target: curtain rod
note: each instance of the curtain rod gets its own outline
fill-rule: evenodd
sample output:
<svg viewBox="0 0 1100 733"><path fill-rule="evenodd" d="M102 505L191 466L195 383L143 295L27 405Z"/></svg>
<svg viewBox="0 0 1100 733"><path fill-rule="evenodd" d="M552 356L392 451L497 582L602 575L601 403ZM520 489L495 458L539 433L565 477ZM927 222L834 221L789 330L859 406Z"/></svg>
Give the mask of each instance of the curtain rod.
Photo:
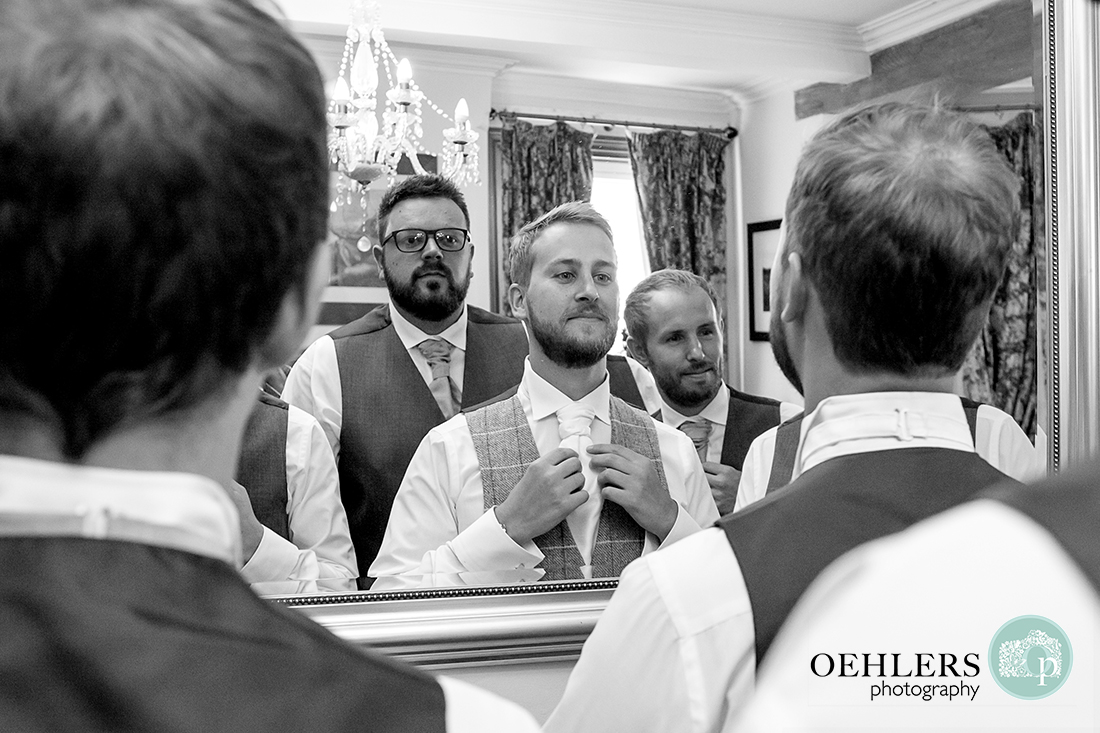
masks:
<svg viewBox="0 0 1100 733"><path fill-rule="evenodd" d="M506 114L514 117L528 119L536 119L589 124L631 127L642 127L689 132L702 132L720 134L731 140L738 136L738 130L730 125L725 128L717 128L663 124L648 122L617 120L609 120L597 118L574 117L554 115L538 114L516 113L491 109L490 118L499 118Z"/></svg>

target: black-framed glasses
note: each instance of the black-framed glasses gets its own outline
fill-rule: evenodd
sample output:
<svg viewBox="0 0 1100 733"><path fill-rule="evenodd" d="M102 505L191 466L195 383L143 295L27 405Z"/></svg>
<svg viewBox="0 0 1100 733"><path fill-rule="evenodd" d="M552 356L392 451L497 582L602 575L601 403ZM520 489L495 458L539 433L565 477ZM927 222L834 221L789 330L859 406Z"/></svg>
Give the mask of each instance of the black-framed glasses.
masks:
<svg viewBox="0 0 1100 733"><path fill-rule="evenodd" d="M383 241L383 245L388 241L393 240L398 250L407 253L413 253L421 251L426 245L429 237L435 240L437 246L440 250L454 252L462 250L469 239L469 231L452 227L433 231L418 229L404 229L393 232Z"/></svg>

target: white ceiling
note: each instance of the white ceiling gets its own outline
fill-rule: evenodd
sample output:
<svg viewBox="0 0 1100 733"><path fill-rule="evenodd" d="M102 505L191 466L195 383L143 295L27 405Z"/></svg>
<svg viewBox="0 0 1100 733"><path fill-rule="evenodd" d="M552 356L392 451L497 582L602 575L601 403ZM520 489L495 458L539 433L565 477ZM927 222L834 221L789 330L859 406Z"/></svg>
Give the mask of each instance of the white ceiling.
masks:
<svg viewBox="0 0 1100 733"><path fill-rule="evenodd" d="M390 41L495 59L503 76L535 75L719 93L741 103L782 88L795 88L818 82L846 83L868 75L870 53L957 20L998 0L535 0L380 0L383 26ZM312 35L342 37L350 16L348 0L280 0L284 11L296 29Z"/></svg>

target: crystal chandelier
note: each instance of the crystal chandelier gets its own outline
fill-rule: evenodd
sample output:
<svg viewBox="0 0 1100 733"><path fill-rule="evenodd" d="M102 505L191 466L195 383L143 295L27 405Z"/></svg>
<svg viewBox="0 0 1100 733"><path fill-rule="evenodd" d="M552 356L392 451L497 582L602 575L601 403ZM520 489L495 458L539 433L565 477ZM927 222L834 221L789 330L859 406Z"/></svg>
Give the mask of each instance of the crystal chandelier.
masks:
<svg viewBox="0 0 1100 733"><path fill-rule="evenodd" d="M418 158L420 152L432 154L422 143L422 106L425 101L433 111L454 125L443 132L444 140L439 159L439 173L460 185L480 182L478 170L478 133L470 129L468 108L464 98L459 100L453 118L427 98L413 79L408 59L398 61L386 41L380 21L380 12L376 0L352 0L350 24L329 110L330 131L329 150L333 167L353 182L350 186L338 186L336 207L344 196L364 195L364 188L385 175L392 181L402 158L406 158L418 174L426 172ZM379 68L384 69L389 89L379 94Z"/></svg>

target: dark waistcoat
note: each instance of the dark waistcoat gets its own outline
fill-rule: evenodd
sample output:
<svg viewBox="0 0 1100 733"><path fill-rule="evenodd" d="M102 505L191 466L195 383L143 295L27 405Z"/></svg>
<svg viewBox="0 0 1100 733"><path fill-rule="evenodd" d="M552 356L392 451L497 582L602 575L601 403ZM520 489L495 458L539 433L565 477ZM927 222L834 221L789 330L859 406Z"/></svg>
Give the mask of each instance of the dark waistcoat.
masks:
<svg viewBox="0 0 1100 733"><path fill-rule="evenodd" d="M246 490L254 512L260 523L271 529L284 538L290 540L287 505L288 499L286 448L288 417L288 405L281 400L261 391L258 396L258 400L249 418L243 438L236 479Z"/></svg>
<svg viewBox="0 0 1100 733"><path fill-rule="evenodd" d="M843 456L830 459L799 476L795 481L742 511L728 515L717 522L726 533L742 572L752 608L756 640L756 659L759 666L780 627L806 588L829 563L858 545L902 530L915 523L970 499L981 490L1008 478L974 453L938 448L908 448Z"/></svg>
<svg viewBox="0 0 1100 733"><path fill-rule="evenodd" d="M989 492L988 496L1003 502L1027 515L1051 533L1089 580L1098 594L1100 594L1100 542L1097 538L1100 527L1100 465L1094 465L1087 468L1058 476L1033 486L1013 487L1001 487Z"/></svg>
<svg viewBox="0 0 1100 733"><path fill-rule="evenodd" d="M441 411L393 327L387 306L381 306L355 321L333 332L342 390L342 421L338 467L342 496L361 576L365 576L378 552L390 514L393 500L414 452L428 431L444 421ZM462 406L480 404L520 383L528 347L525 330L518 320L498 316L471 306L468 311Z"/></svg>
<svg viewBox="0 0 1100 733"><path fill-rule="evenodd" d="M730 393L730 397L721 458L720 462L740 471L752 441L767 430L780 424L780 403L776 400L744 393L727 386Z"/></svg>
<svg viewBox="0 0 1100 733"><path fill-rule="evenodd" d="M124 541L50 537L6 538L0 540L0 619L0 730L27 733L65 731L97 732L248 733L369 730L442 733L446 728L443 689L429 675L382 656L353 647L292 610L257 598L229 564L185 552Z"/></svg>

